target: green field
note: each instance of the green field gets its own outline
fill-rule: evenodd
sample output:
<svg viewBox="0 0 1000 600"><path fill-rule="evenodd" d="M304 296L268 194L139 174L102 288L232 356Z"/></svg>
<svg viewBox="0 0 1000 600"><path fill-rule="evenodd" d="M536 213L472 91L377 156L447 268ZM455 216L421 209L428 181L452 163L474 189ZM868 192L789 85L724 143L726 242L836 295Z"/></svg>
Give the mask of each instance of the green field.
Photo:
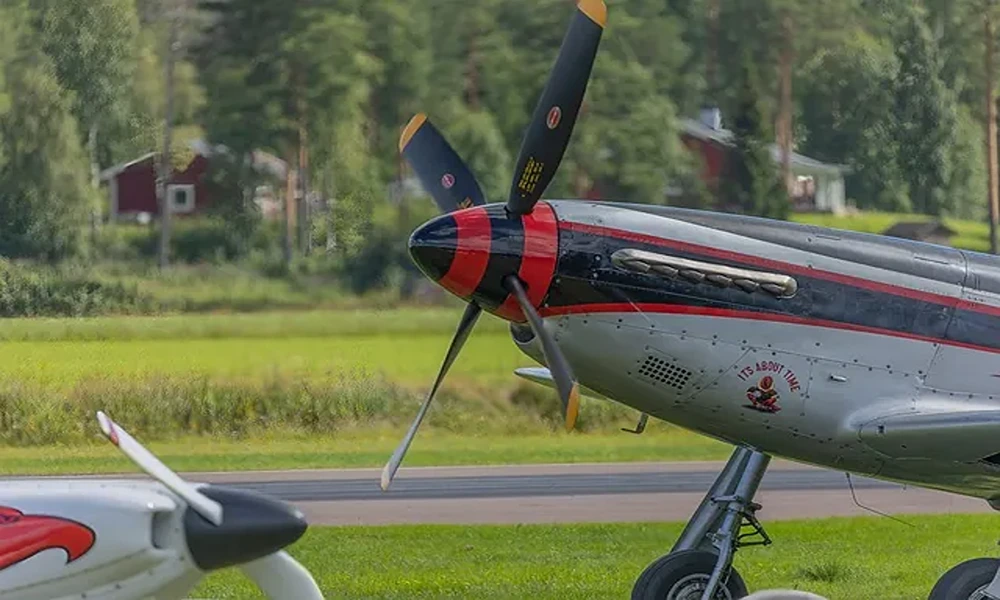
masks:
<svg viewBox="0 0 1000 600"><path fill-rule="evenodd" d="M512 599L628 598L635 579L648 563L667 551L682 527L678 523L660 524L618 524L491 526L425 526L314 528L291 550L313 573L327 597L359 599L465 598ZM957 563L972 558L997 555L995 540L996 516L951 516L907 517L913 528L888 519L871 517L771 523L766 525L776 544L738 551L735 564L751 589L804 589L834 600L919 600L925 598L938 577ZM255 588L237 572L214 574L198 589L196 597L229 598L259 598Z"/></svg>
<svg viewBox="0 0 1000 600"><path fill-rule="evenodd" d="M454 329L459 312L451 308L415 308L390 311L368 310L77 319L25 319L5 321L0 329L5 359L0 365L0 474L85 473L133 470L100 436L93 413L103 409L178 470L266 469L381 466L403 435L439 365ZM605 400L584 399L576 433L561 433L558 402L551 390L518 379L511 371L534 363L514 348L502 320L485 317L454 367L408 459L408 465L688 460L725 458L729 450L725 445L656 421L639 437L619 432L619 428L634 425L635 411Z"/></svg>
<svg viewBox="0 0 1000 600"><path fill-rule="evenodd" d="M383 375L394 381L410 384L424 384L433 379L461 313L451 309L403 309L399 310L358 310L222 315L190 315L163 317L121 317L86 319L27 319L6 321L0 329L0 340L4 341L4 360L0 365L0 380L68 388L93 377L131 379L169 375L261 378L278 372L302 378L324 377L344 373L362 376ZM533 364L511 342L503 322L493 316L484 320L470 340L452 371L456 378L492 384L510 378L515 367Z"/></svg>
<svg viewBox="0 0 1000 600"><path fill-rule="evenodd" d="M877 234L881 234L897 222L923 222L933 218L926 215L873 212L865 212L854 215L838 216L827 214L795 214L790 218L794 221L833 228ZM987 221L981 222L947 218L942 221L955 232L950 241L954 247L982 252L989 252L989 226Z"/></svg>

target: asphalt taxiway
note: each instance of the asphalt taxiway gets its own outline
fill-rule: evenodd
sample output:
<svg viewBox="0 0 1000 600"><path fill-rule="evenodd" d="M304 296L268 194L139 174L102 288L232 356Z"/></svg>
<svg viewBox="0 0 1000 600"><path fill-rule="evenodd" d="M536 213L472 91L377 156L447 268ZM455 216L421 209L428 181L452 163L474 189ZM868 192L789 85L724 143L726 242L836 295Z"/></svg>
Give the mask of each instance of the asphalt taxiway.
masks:
<svg viewBox="0 0 1000 600"><path fill-rule="evenodd" d="M477 524L659 521L687 520L724 464L713 462L585 464L517 466L402 468L388 492L379 488L380 469L364 469L184 474L190 480L224 484L266 493L296 504L314 524L359 525L419 523ZM784 461L774 461L763 479L756 501L764 506L758 514L762 520L791 519L874 514L855 503L845 474ZM859 477L851 477L857 499L863 506L890 514L990 512L991 508L982 500Z"/></svg>

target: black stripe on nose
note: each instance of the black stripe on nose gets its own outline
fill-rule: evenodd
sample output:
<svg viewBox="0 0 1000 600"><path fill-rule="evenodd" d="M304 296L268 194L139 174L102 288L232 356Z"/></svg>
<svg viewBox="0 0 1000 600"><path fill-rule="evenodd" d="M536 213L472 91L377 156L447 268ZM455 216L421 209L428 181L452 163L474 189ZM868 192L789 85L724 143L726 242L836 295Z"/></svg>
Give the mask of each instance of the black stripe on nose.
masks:
<svg viewBox="0 0 1000 600"><path fill-rule="evenodd" d="M487 310L495 309L503 303L509 292L503 285L503 279L509 275L516 275L520 268L525 242L524 226L521 218L508 216L502 205L486 207L490 215L492 232L490 257L482 280L474 296L482 307Z"/></svg>

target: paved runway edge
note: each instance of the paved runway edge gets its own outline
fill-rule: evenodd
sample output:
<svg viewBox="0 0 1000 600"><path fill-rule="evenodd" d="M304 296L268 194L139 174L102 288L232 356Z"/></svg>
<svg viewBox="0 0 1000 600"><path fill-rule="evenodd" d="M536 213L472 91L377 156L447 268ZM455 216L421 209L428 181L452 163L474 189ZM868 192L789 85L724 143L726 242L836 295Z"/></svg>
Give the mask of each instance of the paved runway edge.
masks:
<svg viewBox="0 0 1000 600"><path fill-rule="evenodd" d="M378 489L380 469L334 469L183 474L189 480L226 485L266 493L298 505L314 524L341 525L380 525L414 523L471 524L670 521L687 520L724 464L720 462L662 462L452 467L404 467L388 492ZM765 506L758 516L765 520L864 515L873 514L855 504L843 473L785 461L775 461L765 476L756 500ZM854 476L854 486L861 503L880 511L897 514L956 512L967 513L991 511L985 501Z"/></svg>

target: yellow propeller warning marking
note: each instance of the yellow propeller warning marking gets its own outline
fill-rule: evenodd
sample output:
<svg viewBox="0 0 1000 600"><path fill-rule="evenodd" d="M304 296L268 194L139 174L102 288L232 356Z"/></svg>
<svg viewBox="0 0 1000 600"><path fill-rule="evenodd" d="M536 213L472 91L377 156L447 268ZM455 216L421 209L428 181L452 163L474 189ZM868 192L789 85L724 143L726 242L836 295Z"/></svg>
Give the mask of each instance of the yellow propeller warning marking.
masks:
<svg viewBox="0 0 1000 600"><path fill-rule="evenodd" d="M579 0L577 5L578 9L594 22L602 28L604 28L607 20L607 8L604 0Z"/></svg>
<svg viewBox="0 0 1000 600"><path fill-rule="evenodd" d="M399 151L402 152L413 136L426 121L428 117L423 113L419 113L414 116L404 128L399 141Z"/></svg>
<svg viewBox="0 0 1000 600"><path fill-rule="evenodd" d="M578 416L579 408L579 391L578 384L574 382L570 392L567 405L565 426L567 431L571 431L574 427Z"/></svg>

